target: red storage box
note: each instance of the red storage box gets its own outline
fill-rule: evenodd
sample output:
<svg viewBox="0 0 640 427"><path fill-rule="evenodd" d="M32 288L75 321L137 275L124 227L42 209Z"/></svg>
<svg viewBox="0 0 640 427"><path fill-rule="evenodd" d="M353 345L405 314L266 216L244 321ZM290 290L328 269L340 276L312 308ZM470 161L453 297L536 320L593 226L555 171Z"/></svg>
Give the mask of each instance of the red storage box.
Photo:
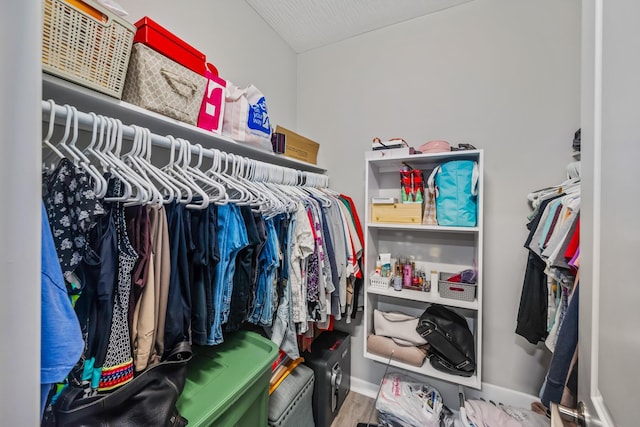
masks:
<svg viewBox="0 0 640 427"><path fill-rule="evenodd" d="M161 53L176 62L184 66L201 75L205 76L205 69L206 57L204 54L182 40L166 29L147 17L144 17L135 23L137 30L133 41L142 43Z"/></svg>

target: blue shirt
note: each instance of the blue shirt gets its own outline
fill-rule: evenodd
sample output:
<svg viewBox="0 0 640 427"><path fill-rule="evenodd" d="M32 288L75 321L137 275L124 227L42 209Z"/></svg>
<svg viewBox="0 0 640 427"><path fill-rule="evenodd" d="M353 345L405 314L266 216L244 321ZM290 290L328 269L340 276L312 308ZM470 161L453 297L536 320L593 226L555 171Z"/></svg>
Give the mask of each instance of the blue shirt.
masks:
<svg viewBox="0 0 640 427"><path fill-rule="evenodd" d="M41 384L49 384L63 381L81 356L84 346L79 323L68 296L59 261L44 204L42 204L41 266L41 367L40 372ZM41 399L47 399L44 394Z"/></svg>

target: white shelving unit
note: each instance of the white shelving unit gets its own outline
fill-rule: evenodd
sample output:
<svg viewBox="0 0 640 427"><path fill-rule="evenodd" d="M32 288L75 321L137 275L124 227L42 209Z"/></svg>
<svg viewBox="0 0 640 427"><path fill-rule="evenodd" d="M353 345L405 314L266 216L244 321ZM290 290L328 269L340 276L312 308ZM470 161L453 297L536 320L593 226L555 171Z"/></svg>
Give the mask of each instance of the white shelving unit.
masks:
<svg viewBox="0 0 640 427"><path fill-rule="evenodd" d="M366 255L364 319L365 334L364 357L387 364L388 358L367 352L366 337L373 332L373 310L404 312L418 317L429 304L442 304L466 318L475 337L476 373L470 377L451 375L432 368L428 359L419 367L392 360L391 365L402 369L464 386L479 389L481 385L482 361L482 296L484 284L482 278L483 253L483 150L470 150L444 153L410 155L402 151L378 152L369 153L366 162L366 204L365 241ZM436 166L450 160L473 160L478 163L480 175L478 186L478 218L476 227L460 227L413 224L378 223L372 222L370 201L374 197L391 197L400 198L400 171L405 163L416 169L422 169L425 181ZM473 301L465 301L442 297L439 293L437 283L432 283L430 292L405 289L396 292L392 287L384 289L368 286L379 253L391 253L393 257L411 258L426 271L428 280L431 269L440 272L455 273L468 268L476 267L478 272L476 295Z"/></svg>
<svg viewBox="0 0 640 427"><path fill-rule="evenodd" d="M68 104L76 107L79 111L92 112L119 119L125 124L134 124L148 128L154 133L160 135L169 135L186 139L194 144L199 143L205 148L216 148L223 151L247 157L267 163L318 173L325 174L326 170L313 164L301 161L268 151L246 143L238 142L228 137L216 134L186 123L170 118L78 85L43 72L43 100L52 99L59 105Z"/></svg>

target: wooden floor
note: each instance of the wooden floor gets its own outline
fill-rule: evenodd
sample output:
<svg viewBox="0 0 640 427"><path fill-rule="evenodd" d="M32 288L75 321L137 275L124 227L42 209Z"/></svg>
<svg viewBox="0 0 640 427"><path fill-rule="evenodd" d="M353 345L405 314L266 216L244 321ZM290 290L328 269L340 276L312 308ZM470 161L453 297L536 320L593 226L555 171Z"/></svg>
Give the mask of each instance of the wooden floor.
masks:
<svg viewBox="0 0 640 427"><path fill-rule="evenodd" d="M378 420L375 408L375 400L360 394L350 391L332 424L331 427L356 427L358 422L364 422L377 423Z"/></svg>

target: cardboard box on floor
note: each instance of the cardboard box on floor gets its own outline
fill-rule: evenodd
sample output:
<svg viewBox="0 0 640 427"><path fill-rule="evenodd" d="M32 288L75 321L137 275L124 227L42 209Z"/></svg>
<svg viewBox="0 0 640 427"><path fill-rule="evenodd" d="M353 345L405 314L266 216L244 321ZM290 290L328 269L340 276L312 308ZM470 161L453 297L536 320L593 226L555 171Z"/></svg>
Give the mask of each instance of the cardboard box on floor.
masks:
<svg viewBox="0 0 640 427"><path fill-rule="evenodd" d="M292 158L314 164L317 164L317 155L319 147L319 144L290 130L277 125L275 132L284 135L284 155Z"/></svg>

